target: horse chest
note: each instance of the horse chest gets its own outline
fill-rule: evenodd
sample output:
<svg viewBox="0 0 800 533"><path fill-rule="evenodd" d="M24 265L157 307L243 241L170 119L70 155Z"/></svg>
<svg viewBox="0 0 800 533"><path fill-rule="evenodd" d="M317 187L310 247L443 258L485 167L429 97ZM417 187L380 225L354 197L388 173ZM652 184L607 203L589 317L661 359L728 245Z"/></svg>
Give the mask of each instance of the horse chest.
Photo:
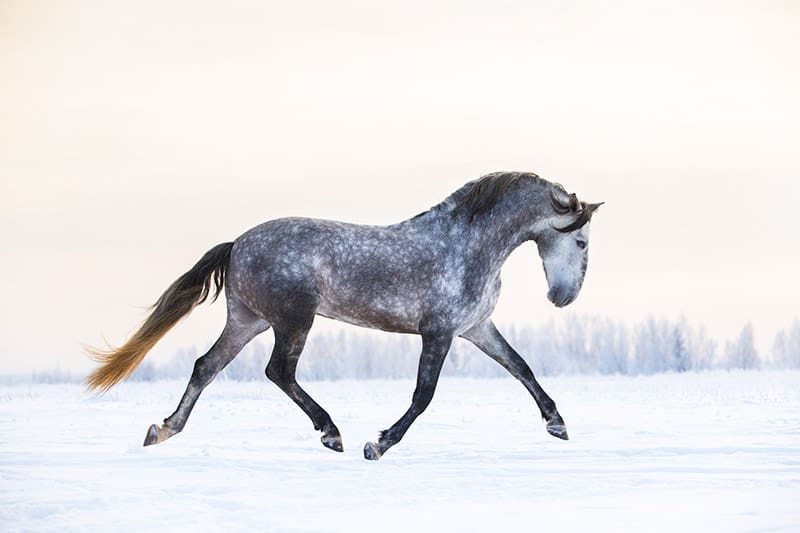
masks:
<svg viewBox="0 0 800 533"><path fill-rule="evenodd" d="M470 297L467 292L460 306L454 307L453 312L453 327L459 332L465 331L475 325L490 317L493 312L498 300L501 286L499 276L496 276L480 286L480 290L476 291L476 296Z"/></svg>

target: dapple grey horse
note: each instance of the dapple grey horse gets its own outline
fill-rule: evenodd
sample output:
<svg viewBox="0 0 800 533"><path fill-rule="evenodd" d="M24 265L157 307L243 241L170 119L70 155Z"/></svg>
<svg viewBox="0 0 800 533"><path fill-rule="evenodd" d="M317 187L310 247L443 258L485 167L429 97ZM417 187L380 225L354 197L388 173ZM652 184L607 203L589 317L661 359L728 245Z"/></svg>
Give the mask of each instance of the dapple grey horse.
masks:
<svg viewBox="0 0 800 533"><path fill-rule="evenodd" d="M548 299L560 308L576 299L586 274L590 218L599 205L580 202L576 196L532 173L497 172L467 183L439 204L412 218L390 226L369 226L302 218L283 218L260 224L233 241L215 246L165 291L140 329L121 348L89 351L102 364L86 379L90 389L105 390L129 376L151 348L174 324L212 294L215 300L224 286L227 302L227 322L217 342L195 364L188 386L174 413L147 431L145 446L160 443L182 430L200 393L249 341L272 326L276 341L265 374L309 416L325 447L343 452L342 438L330 415L295 381L297 363L316 314L368 328L421 335L423 341L412 404L399 420L363 449L366 459L376 460L402 439L411 424L430 404L447 353L456 336L469 340L521 381L536 401L550 435L566 440L568 436L564 421L522 357L504 339L490 318L500 293L500 270L510 253L528 240L536 241L549 287Z"/></svg>

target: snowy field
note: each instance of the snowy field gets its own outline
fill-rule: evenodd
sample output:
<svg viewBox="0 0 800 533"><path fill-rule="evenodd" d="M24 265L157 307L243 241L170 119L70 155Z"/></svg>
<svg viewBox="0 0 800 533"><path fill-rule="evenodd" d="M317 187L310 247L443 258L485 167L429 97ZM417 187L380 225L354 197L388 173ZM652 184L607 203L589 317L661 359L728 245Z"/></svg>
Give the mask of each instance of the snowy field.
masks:
<svg viewBox="0 0 800 533"><path fill-rule="evenodd" d="M559 441L546 434L534 404L521 385L511 380L443 379L433 402L401 442L376 463L363 460L362 445L396 420L408 405L413 386L411 381L311 382L306 388L331 414L344 436L345 454L337 454L322 447L306 416L269 382L215 382L204 392L184 432L163 444L147 448L140 447L148 425L170 414L183 390L184 382L126 383L98 398L73 385L21 385L0 387L0 531L270 530L275 531L703 531L800 531L800 372L788 371L656 375L648 377L550 377L542 379L568 424L571 441Z"/></svg>

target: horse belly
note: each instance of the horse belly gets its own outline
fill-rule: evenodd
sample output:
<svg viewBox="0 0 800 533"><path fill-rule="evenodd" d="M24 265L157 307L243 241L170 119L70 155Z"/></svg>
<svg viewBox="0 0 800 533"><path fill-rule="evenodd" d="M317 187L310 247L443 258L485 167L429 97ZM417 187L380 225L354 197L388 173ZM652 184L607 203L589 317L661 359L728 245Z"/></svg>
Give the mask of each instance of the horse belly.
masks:
<svg viewBox="0 0 800 533"><path fill-rule="evenodd" d="M324 298L317 309L319 315L351 324L368 328L401 333L419 333L420 314L418 310L405 299L401 298L378 297L369 301L360 301L355 299L337 298L335 300Z"/></svg>

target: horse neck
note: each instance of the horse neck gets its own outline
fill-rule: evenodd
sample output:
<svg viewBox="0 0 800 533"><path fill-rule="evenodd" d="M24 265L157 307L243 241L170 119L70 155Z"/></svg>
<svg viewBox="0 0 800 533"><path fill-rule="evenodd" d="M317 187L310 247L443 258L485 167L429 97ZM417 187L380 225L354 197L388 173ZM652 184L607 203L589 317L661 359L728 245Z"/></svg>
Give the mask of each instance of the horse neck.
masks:
<svg viewBox="0 0 800 533"><path fill-rule="evenodd" d="M441 238L451 242L455 250L462 251L476 259L481 264L487 265L490 270L499 270L507 258L519 245L531 239L533 226L543 214L537 215L523 207L521 199L507 198L498 202L491 212L480 216L471 222L465 214L453 215L452 210L448 204L449 199L424 213L395 225L398 229L420 234L440 234Z"/></svg>
<svg viewBox="0 0 800 533"><path fill-rule="evenodd" d="M523 243L533 238L533 227L540 217L531 214L528 210L516 209L512 206L498 205L490 214L470 223L472 248L474 254L484 257L482 258L491 265L492 270L499 270L513 251Z"/></svg>

